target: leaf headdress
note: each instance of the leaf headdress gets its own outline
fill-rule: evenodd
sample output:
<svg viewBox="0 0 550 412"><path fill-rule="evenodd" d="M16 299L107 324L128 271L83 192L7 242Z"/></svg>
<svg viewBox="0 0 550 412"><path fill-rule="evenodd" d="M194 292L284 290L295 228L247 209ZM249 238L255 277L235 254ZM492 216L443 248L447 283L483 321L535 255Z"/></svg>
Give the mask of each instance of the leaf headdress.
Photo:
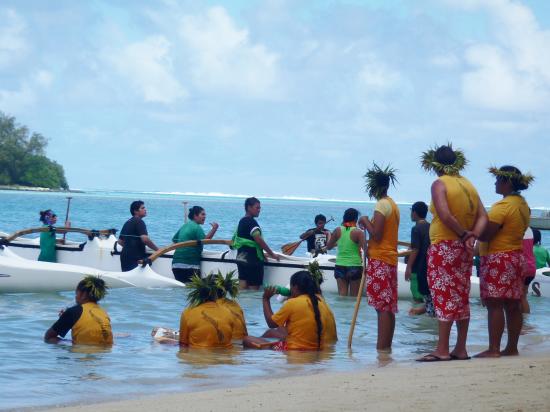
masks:
<svg viewBox="0 0 550 412"><path fill-rule="evenodd" d="M441 172L447 175L458 175L464 168L468 163L462 150L458 149L453 149L451 142L446 145L454 152L456 159L453 164L444 164L439 162L435 159L435 155L438 147L433 148L426 151L422 153L421 160L421 164L423 169L427 171L433 171L437 173Z"/></svg>
<svg viewBox="0 0 550 412"><path fill-rule="evenodd" d="M529 173L523 174L520 171L519 173L515 171L509 170L502 170L493 166L488 169L491 174L498 178L502 178L514 182L518 183L521 188L520 190L524 190L528 188L530 184L535 180L534 176Z"/></svg>
<svg viewBox="0 0 550 412"><path fill-rule="evenodd" d="M218 297L219 286L217 286L215 276L211 274L203 278L198 275L194 275L189 282L186 283L186 288L190 290L187 297L190 306L197 306L206 302L215 301Z"/></svg>
<svg viewBox="0 0 550 412"><path fill-rule="evenodd" d="M97 276L93 275L86 275L83 280L78 283L77 289L88 293L89 298L96 302L99 301L105 297L109 288L106 283L103 279Z"/></svg>
<svg viewBox="0 0 550 412"><path fill-rule="evenodd" d="M310 262L307 264L306 269L310 274L313 279L319 288L324 281L323 273L321 269L318 261L315 260Z"/></svg>
<svg viewBox="0 0 550 412"><path fill-rule="evenodd" d="M239 281L237 277L234 278L235 270L230 271L224 276L219 269L218 272L214 275L216 280L216 284L218 288L220 297L224 297L228 294L231 298L231 299L235 299L239 293Z"/></svg>
<svg viewBox="0 0 550 412"><path fill-rule="evenodd" d="M370 198L381 199L385 192L389 187L390 184L394 186L397 181L396 175L395 174L397 170L388 165L383 169L375 163L373 163L373 167L367 170L366 174L364 175L365 181L365 189Z"/></svg>

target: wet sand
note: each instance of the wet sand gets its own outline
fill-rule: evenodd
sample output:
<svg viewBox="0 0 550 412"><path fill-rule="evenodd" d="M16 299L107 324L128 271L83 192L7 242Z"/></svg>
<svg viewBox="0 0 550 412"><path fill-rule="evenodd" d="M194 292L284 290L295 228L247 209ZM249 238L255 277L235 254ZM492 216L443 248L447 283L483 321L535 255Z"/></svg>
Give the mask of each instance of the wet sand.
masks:
<svg viewBox="0 0 550 412"><path fill-rule="evenodd" d="M305 411L337 411L360 410L393 411L550 411L550 392L548 388L550 373L550 354L533 354L526 356L491 359L479 359L430 363L390 363L385 366L347 373L325 373L313 375L260 381L243 387L188 393L168 394L121 401L61 407L53 410L65 412L110 411L124 412L169 411L188 409L195 411L236 411L251 410L274 411L296 410Z"/></svg>

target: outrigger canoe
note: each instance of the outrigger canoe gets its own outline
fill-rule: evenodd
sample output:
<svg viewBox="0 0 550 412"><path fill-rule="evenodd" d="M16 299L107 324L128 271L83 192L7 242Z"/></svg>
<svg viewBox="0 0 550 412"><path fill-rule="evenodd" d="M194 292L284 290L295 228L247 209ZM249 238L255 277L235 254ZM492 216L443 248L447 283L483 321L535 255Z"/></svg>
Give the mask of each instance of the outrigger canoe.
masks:
<svg viewBox="0 0 550 412"><path fill-rule="evenodd" d="M58 262L67 264L88 266L106 272L120 273L120 246L116 244L116 238L113 233L90 235L88 241L80 243L69 241L65 244L57 246L57 254ZM286 286L289 282L290 276L297 271L303 269L313 261L317 261L324 275L323 291L337 293L337 286L334 277L335 256L329 255L320 255L316 257L299 257L280 255L280 261L268 259L265 264L264 284ZM236 269L236 251L229 248L231 241L221 240L203 240L204 245L214 244L221 245L221 250L204 249L201 260L201 273L206 274L220 270L223 274ZM148 267L156 274L176 282L173 276L171 268L173 250L183 244L176 244L163 249L156 253L150 252L150 261L137 269L144 270ZM21 237L11 239L7 235L0 233L0 237L10 240L5 243L13 253L29 260L36 260L39 254L39 240ZM550 296L550 276L543 275L544 271L550 275L550 268L537 270L537 275L531 286L532 293L538 296ZM401 260L398 264L398 294L400 298L411 298L410 285L404 278L406 265ZM479 279L475 276L471 276L471 297L479 297ZM194 246L196 242L184 242L187 246ZM3 290L0 281L0 291Z"/></svg>

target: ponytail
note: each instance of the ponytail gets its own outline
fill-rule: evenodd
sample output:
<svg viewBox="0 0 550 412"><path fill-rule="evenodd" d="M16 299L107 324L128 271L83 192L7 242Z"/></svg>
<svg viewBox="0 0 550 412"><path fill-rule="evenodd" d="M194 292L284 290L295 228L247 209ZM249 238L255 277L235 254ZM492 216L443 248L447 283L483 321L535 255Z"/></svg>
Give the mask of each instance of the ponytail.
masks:
<svg viewBox="0 0 550 412"><path fill-rule="evenodd" d="M315 318L317 329L317 349L321 350L321 338L323 329L319 307L319 299L317 295L318 291L318 286L309 272L304 270L295 273L291 276L290 283L291 287L296 285L301 294L307 294L311 302Z"/></svg>

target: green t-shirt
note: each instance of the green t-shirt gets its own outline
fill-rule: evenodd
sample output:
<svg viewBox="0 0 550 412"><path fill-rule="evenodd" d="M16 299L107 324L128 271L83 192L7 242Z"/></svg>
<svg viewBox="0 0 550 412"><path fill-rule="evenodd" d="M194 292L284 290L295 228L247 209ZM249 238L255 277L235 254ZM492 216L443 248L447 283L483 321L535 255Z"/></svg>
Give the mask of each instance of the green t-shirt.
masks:
<svg viewBox="0 0 550 412"><path fill-rule="evenodd" d="M547 249L540 245L534 245L533 250L534 255L536 260L536 268L539 269L545 267L550 264L550 254Z"/></svg>
<svg viewBox="0 0 550 412"><path fill-rule="evenodd" d="M56 235L55 231L47 231L45 232L41 232L40 237L40 253L37 261L53 262L57 262L56 255Z"/></svg>
<svg viewBox="0 0 550 412"><path fill-rule="evenodd" d="M172 240L175 243L193 240L201 240L205 238L205 234L201 226L192 220L183 225L174 236ZM203 248L203 245L192 247L185 247L176 250L173 257L173 263L182 263L190 265L200 265L200 260Z"/></svg>

